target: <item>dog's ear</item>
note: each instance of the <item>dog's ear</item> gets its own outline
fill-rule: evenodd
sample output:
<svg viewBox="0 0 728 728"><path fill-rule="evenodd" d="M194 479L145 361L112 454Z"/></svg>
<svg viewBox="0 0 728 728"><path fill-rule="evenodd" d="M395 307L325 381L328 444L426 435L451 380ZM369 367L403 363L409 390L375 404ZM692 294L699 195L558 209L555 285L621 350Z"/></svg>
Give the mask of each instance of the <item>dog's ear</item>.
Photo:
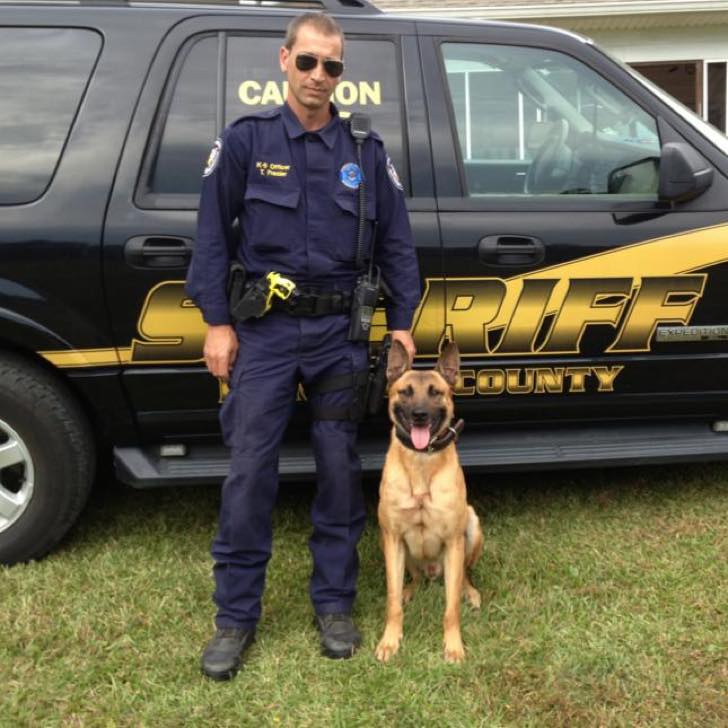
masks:
<svg viewBox="0 0 728 728"><path fill-rule="evenodd" d="M404 346L397 340L393 341L388 355L386 375L388 384L390 385L412 367L409 356Z"/></svg>
<svg viewBox="0 0 728 728"><path fill-rule="evenodd" d="M451 387L454 387L460 366L460 359L459 350L456 343L453 341L447 344L441 352L435 370L441 374Z"/></svg>

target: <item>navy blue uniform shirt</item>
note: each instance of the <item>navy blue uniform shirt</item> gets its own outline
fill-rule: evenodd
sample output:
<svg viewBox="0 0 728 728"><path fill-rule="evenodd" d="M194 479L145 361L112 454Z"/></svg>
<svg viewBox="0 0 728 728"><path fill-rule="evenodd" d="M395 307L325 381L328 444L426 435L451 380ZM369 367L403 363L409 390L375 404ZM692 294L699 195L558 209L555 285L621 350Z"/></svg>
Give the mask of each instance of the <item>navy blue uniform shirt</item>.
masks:
<svg viewBox="0 0 728 728"><path fill-rule="evenodd" d="M210 325L231 323L226 292L229 262L239 259L251 279L273 270L303 285L352 290L358 274L355 264L358 216L359 178L364 175L367 195L365 260L376 228L374 259L393 295L386 309L388 329L409 329L421 294L416 255L401 185L379 137L373 132L362 148L363 173L358 166L355 141L332 103L332 120L319 131L307 132L287 104L234 121L216 142L204 173L195 245L186 285L187 292L201 310L204 320Z"/></svg>

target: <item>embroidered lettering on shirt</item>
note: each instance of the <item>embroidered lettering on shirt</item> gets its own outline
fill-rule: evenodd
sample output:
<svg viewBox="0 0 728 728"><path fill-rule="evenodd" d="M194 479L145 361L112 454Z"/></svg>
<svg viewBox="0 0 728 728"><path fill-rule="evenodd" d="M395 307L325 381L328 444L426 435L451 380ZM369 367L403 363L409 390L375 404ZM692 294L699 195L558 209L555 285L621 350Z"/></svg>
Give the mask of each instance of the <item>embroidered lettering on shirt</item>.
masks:
<svg viewBox="0 0 728 728"><path fill-rule="evenodd" d="M291 165L261 161L257 161L255 165L261 176L280 177L286 177L291 169Z"/></svg>

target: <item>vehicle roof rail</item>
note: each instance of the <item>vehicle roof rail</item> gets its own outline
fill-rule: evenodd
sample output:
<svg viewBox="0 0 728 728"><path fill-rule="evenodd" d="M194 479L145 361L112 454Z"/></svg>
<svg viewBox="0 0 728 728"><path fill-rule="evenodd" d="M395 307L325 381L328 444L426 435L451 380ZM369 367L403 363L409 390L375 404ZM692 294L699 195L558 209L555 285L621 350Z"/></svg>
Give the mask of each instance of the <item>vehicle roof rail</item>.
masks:
<svg viewBox="0 0 728 728"><path fill-rule="evenodd" d="M68 4L76 4L94 6L138 6L142 5L161 6L185 6L192 5L206 7L252 7L278 9L289 9L294 8L315 10L319 9L334 14L381 14L381 10L367 0L77 0Z"/></svg>

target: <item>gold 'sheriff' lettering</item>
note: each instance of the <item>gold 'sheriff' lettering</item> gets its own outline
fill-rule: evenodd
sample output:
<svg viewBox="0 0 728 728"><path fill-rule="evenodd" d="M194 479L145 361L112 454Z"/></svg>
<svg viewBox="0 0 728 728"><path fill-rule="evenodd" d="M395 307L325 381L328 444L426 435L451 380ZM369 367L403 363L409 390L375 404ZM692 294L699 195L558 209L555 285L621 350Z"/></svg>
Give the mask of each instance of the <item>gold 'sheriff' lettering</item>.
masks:
<svg viewBox="0 0 728 728"><path fill-rule="evenodd" d="M648 351L658 324L688 325L707 282L706 268L728 262L728 225L721 224L616 248L502 280L495 278L450 279L447 300L442 279L427 280L425 293L413 323L419 357L435 356L444 333L457 339L465 356L578 354L582 336L589 327L613 328L615 337L604 353ZM100 349L40 351L41 355L58 367L71 367L201 362L205 325L199 311L184 293L184 281L163 281L149 291L137 323L139 335L128 346ZM384 309L374 311L371 341L380 341L386 332ZM571 391L580 391L587 379L572 366ZM445 304L448 312L446 328L444 313ZM632 281L628 292L624 280Z"/></svg>
<svg viewBox="0 0 728 728"><path fill-rule="evenodd" d="M158 284L149 291L141 311L137 325L138 332L141 338L132 340L130 361L134 363L173 363L202 360L202 350L206 329L200 310L194 304L184 293L184 282L171 281Z"/></svg>
<svg viewBox="0 0 728 728"><path fill-rule="evenodd" d="M663 277L644 278L621 328L618 336L613 345L607 348L606 352L637 351L648 351L650 342L659 323L677 322L684 325L690 321L695 307L703 293L707 275L700 274L689 276Z"/></svg>
<svg viewBox="0 0 728 728"><path fill-rule="evenodd" d="M424 296L412 330L418 351L424 354L435 354L444 337L457 341L463 356L503 354L532 355L578 354L583 336L588 326L611 326L615 331L615 338L606 351L611 353L649 351L651 339L659 323L687 324L704 290L706 274L676 276L561 279L514 279L505 281L495 278L428 279Z"/></svg>
<svg viewBox="0 0 728 728"><path fill-rule="evenodd" d="M646 277L639 280L628 278L590 278L562 281L551 279L525 280L517 296L511 295L511 282L495 278L441 280L430 278L413 327L413 335L420 355L435 355L444 335L457 341L463 355L533 355L578 354L583 334L589 326L609 326L615 330L614 340L606 350L609 354L648 350L657 325L661 323L688 323L704 289L706 274ZM182 282L171 281L158 284L149 292L138 321L139 338L132 341L131 363L200 361L205 330L200 312L185 295ZM377 310L372 328L372 341L380 340L386 331L382 310ZM504 319L504 301L512 301L512 309ZM505 319L505 325L494 326L491 322ZM448 310L445 326L445 305Z"/></svg>

